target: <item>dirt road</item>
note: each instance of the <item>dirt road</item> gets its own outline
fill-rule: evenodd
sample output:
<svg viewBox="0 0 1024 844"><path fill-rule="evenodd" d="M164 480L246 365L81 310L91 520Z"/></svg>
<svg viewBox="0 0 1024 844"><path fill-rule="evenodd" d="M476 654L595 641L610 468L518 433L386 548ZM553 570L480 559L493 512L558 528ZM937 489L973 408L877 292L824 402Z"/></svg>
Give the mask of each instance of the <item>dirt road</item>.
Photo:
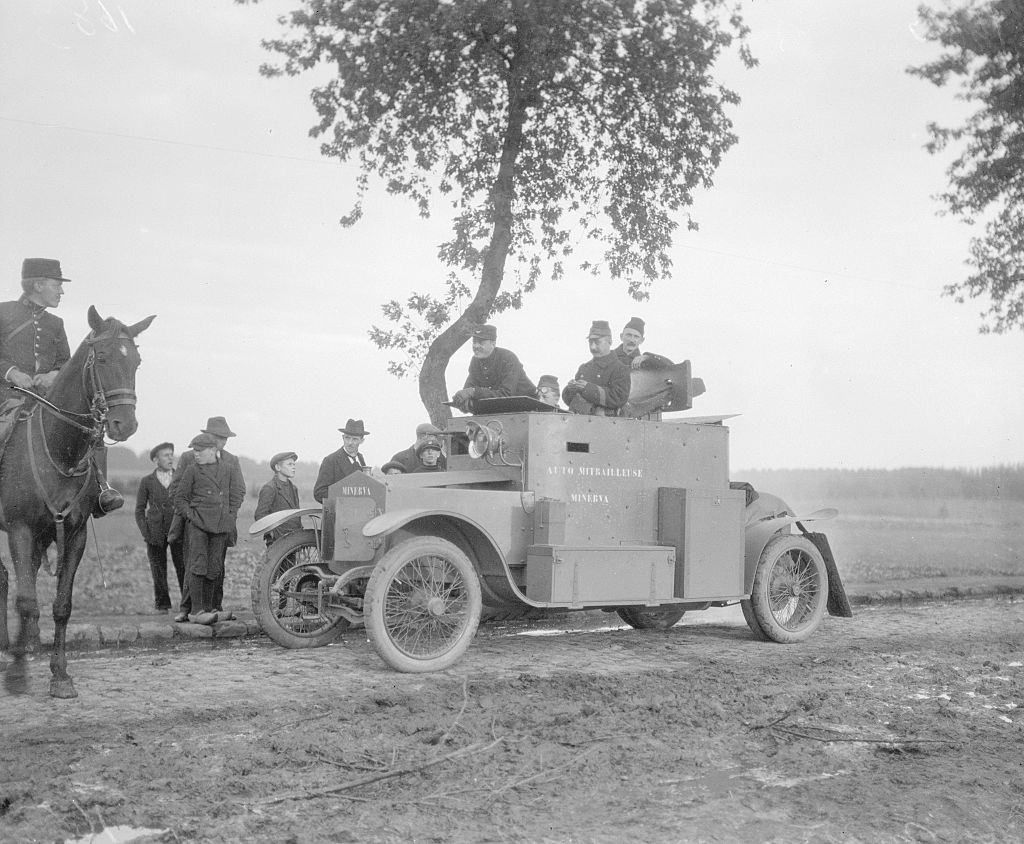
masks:
<svg viewBox="0 0 1024 844"><path fill-rule="evenodd" d="M854 619L828 619L809 643L790 647L754 642L736 610L693 616L668 633L600 629L604 616L580 632L514 628L483 629L465 659L447 674L401 675L385 669L358 632L328 649L291 652L251 642L184 645L165 651L83 654L70 664L80 696L71 702L48 699L46 659L35 660L31 695L0 698L0 840L70 839L117 824L164 831L157 840L262 841L1019 841L1024 833L1024 601L999 600L862 608Z"/></svg>

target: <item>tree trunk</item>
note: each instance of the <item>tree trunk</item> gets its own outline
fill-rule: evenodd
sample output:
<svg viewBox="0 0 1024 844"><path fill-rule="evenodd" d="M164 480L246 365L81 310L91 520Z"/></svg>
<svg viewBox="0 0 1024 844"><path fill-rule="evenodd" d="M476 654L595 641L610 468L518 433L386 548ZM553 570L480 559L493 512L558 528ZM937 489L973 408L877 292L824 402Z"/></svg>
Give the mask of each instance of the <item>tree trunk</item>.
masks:
<svg viewBox="0 0 1024 844"><path fill-rule="evenodd" d="M442 428L451 417L450 407L442 403L449 400L445 376L449 360L467 340L469 326L486 323L503 280L504 267L512 240L512 203L514 192L514 166L522 144L526 109L517 91L512 90L514 82L510 82L510 97L509 120L504 137L500 163L490 197L493 226L489 244L484 254L480 285L472 301L461 315L431 343L423 362L419 377L420 396L433 424Z"/></svg>

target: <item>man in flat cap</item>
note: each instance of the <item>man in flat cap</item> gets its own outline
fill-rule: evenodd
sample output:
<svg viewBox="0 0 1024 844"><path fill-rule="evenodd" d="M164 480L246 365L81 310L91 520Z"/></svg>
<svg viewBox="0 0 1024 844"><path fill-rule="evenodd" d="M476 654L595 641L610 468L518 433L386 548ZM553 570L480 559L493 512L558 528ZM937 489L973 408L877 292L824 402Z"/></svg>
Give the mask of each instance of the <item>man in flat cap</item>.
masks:
<svg viewBox="0 0 1024 844"><path fill-rule="evenodd" d="M482 325L471 328L473 358L470 363L468 376L464 388L456 392L452 398L452 403L463 412L472 412L474 403L477 399L514 396L535 396L536 388L526 375L522 366L515 354L508 350L496 346L497 332L494 325Z"/></svg>
<svg viewBox="0 0 1024 844"><path fill-rule="evenodd" d="M443 431L430 423L426 422L416 426L416 440L411 446L393 455L389 463L398 463L402 465L405 472L411 472L415 470L419 463L416 450L419 445L428 438L439 439ZM439 470L444 471L447 467L446 458L442 452L438 460Z"/></svg>
<svg viewBox="0 0 1024 844"><path fill-rule="evenodd" d="M639 348L644 341L645 321L638 317L632 317L626 324L620 335L621 344L613 351L624 365L634 370L643 369L659 369L669 367L673 365L672 361L662 356L651 353L642 353Z"/></svg>
<svg viewBox="0 0 1024 844"><path fill-rule="evenodd" d="M298 491L292 480L296 473L297 454L293 452L281 452L271 457L270 466L274 474L271 480L261 488L254 516L256 521L272 513L289 509L296 509L300 508ZM268 547L279 538L302 528L301 518L294 517L273 530L263 534L264 540Z"/></svg>
<svg viewBox="0 0 1024 844"><path fill-rule="evenodd" d="M341 448L325 457L322 461L314 488L314 497L319 503L323 502L331 485L356 471L366 468L366 461L358 449L369 432L365 430L363 419L349 419L344 428L338 429L343 435L343 444Z"/></svg>
<svg viewBox="0 0 1024 844"><path fill-rule="evenodd" d="M163 442L152 448L148 456L156 465L154 471L141 479L136 499L135 518L145 543L154 587L155 611L165 612L172 607L167 581L167 554L169 549L181 596L184 594L184 577L185 573L181 540L169 541L168 534L174 515L174 506L169 490L172 481L174 461L174 444L169 442Z"/></svg>
<svg viewBox="0 0 1024 844"><path fill-rule="evenodd" d="M439 461L442 455L442 450L440 442L436 438L428 437L418 444L415 450L417 457L418 465L411 472L416 473L433 472L442 471Z"/></svg>
<svg viewBox="0 0 1024 844"><path fill-rule="evenodd" d="M230 476L232 490L241 490L243 501L246 487L238 459L224 448L229 437L235 436L223 416L209 417L206 426L200 431L214 438L218 463L228 467ZM195 463L195 451L186 451L181 455L172 483L170 494L174 498L176 485L187 469ZM181 537L184 544L184 555L188 557L188 537L182 517L177 512L171 526L170 535L174 539ZM215 588L215 611L222 612L224 568L222 559L219 578ZM189 583L186 577L186 586L177 620L183 615L187 616L191 607L189 591ZM227 548L237 544L237 525L233 524L229 533L229 540L222 550L226 558Z"/></svg>
<svg viewBox="0 0 1024 844"><path fill-rule="evenodd" d="M0 377L12 384L44 394L52 384L60 368L70 359L70 349L62 320L45 309L58 307L63 295L63 284L71 280L63 277L59 261L53 259L29 258L23 261L21 283L24 294L17 300L0 303Z"/></svg>
<svg viewBox="0 0 1024 844"><path fill-rule="evenodd" d="M593 358L580 366L574 379L568 382L561 397L572 412L590 415L615 416L628 399L631 383L629 370L611 350L612 333L607 321L594 321L587 338Z"/></svg>
<svg viewBox="0 0 1024 844"><path fill-rule="evenodd" d="M210 624L225 617L217 608L216 591L219 583L222 589L226 551L231 533L235 528L238 510L244 499L244 485L239 490L234 481L234 471L227 461L219 458L217 437L208 433L200 433L190 442L193 459L176 484L174 499L175 511L185 520L188 587L190 602L189 622Z"/></svg>

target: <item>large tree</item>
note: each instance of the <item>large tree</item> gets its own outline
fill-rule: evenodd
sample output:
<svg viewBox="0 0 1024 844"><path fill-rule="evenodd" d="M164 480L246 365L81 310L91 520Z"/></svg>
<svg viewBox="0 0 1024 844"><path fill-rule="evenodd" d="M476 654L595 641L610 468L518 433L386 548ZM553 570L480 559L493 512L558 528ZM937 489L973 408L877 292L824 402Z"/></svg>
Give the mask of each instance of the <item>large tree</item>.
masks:
<svg viewBox="0 0 1024 844"><path fill-rule="evenodd" d="M670 274L668 250L680 222L698 187L708 187L725 151L737 141L724 109L739 100L710 74L722 51L735 44L744 63L752 65L739 12L720 0L307 0L300 9L280 18L289 36L263 45L284 57L282 65L260 68L265 75L298 74L325 64L333 77L311 93L320 120L310 134L323 139L322 153L360 165L358 200L341 222L348 226L360 218L362 197L375 176L389 192L410 197L425 217L440 196L453 206L453 236L439 247L439 259L448 269L446 284L383 305L386 328L374 327L370 336L377 346L398 352L388 367L398 376L419 368L420 396L434 422L447 419L445 371L451 357L467 339L466 328L520 303L542 276L560 277L564 260L579 248L582 267L625 283L635 299L646 299L651 283ZM514 283L503 286L509 257L515 262Z"/></svg>
<svg viewBox="0 0 1024 844"><path fill-rule="evenodd" d="M960 301L987 295L991 305L982 314L982 331L1002 333L1015 327L1024 329L1024 4L1019 0L987 0L941 11L920 7L919 12L928 39L939 43L946 51L935 61L908 70L940 87L953 83L959 86L958 98L977 107L962 125L949 128L929 123L928 152L937 153L954 144L959 153L947 170L950 188L939 196L946 211L974 226L983 223L983 233L972 238L967 263L973 272L964 280L945 287L945 292Z"/></svg>

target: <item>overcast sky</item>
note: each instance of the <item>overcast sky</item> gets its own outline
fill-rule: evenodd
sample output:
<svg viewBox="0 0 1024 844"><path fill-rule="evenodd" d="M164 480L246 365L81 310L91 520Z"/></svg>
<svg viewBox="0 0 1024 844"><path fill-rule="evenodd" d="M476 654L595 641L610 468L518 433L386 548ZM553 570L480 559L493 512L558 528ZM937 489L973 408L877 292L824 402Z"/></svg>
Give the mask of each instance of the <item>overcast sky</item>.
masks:
<svg viewBox="0 0 1024 844"><path fill-rule="evenodd" d="M415 424L425 418L415 380L387 375L387 357L366 338L384 300L437 286L445 271L435 254L447 231L444 214L423 222L409 203L374 190L361 223L345 230L336 221L351 207L355 170L321 158L307 131L317 119L308 97L313 78L264 80L258 64L274 59L258 43L281 32L274 19L297 4L118 0L5 0L0 6L0 260L9 297L17 297L23 257L57 257L72 280L60 309L73 348L87 334L87 306L128 323L159 315L140 341L138 432L127 444L140 452L167 438L184 447L210 415L225 415L238 436L228 448L260 460L287 448L314 462L341 445L337 430L350 417L362 418L370 432L362 451L377 466L411 441ZM647 350L690 361L707 386L692 414L740 413L730 424L733 468L972 466L1024 461L1024 335L979 335L981 303L960 304L940 295L943 285L963 278L970 229L936 213L947 161L924 153L927 121L956 122L965 112L953 95L907 75L904 68L935 57L915 21L916 0L874 2L779 0L745 4L759 67L749 71L730 59L720 74L743 98L732 114L740 142L725 158L712 190L699 195L693 212L701 231L677 237L672 281L654 288L649 302L634 303L620 286L576 272L533 293L522 312L498 316L499 344L516 351L533 380L549 371L564 383L588 355L585 335L592 319L608 319L616 333L631 315L647 320ZM451 392L463 385L469 346L453 359L447 376Z"/></svg>

